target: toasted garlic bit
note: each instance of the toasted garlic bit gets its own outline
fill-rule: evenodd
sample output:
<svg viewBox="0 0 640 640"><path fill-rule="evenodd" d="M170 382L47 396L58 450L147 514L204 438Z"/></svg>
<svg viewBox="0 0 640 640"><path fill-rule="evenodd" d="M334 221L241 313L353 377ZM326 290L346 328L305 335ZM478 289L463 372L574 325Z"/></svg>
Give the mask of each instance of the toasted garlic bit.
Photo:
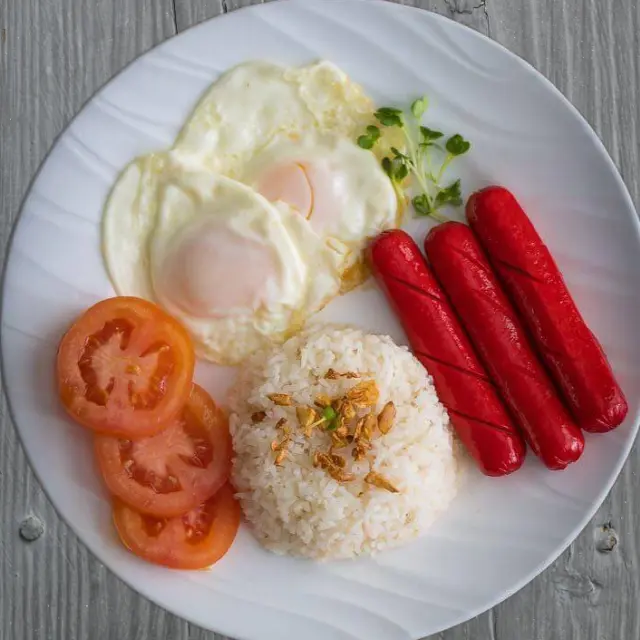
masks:
<svg viewBox="0 0 640 640"><path fill-rule="evenodd" d="M304 405L300 405L296 407L296 415L301 429L303 429L306 436L308 431L310 436L310 428L312 424L316 421L318 416L317 412L312 408Z"/></svg>
<svg viewBox="0 0 640 640"><path fill-rule="evenodd" d="M367 475L364 480L366 483L388 491L392 493L399 493L399 490L388 480L382 475L374 471L370 471Z"/></svg>
<svg viewBox="0 0 640 640"><path fill-rule="evenodd" d="M357 414L354 405L350 401L345 398L340 398L333 401L332 406L336 412L341 423L343 424L352 420L356 417Z"/></svg>
<svg viewBox="0 0 640 640"><path fill-rule="evenodd" d="M377 403L379 396L379 391L376 382L373 380L367 380L359 383L346 393L346 399L350 401L356 408L363 408L372 406Z"/></svg>
<svg viewBox="0 0 640 640"><path fill-rule="evenodd" d="M355 418L357 414L356 410L353 404L347 400L345 400L342 405L341 409L341 413L345 420L349 421Z"/></svg>
<svg viewBox="0 0 640 640"><path fill-rule="evenodd" d="M333 454L330 454L330 458L333 463L334 464L342 469L344 469L346 465L347 461L346 460L343 456L336 454L331 453Z"/></svg>
<svg viewBox="0 0 640 640"><path fill-rule="evenodd" d="M354 460L358 462L366 458L368 452L372 447L371 443L366 441L358 441L354 447L352 451L352 456Z"/></svg>
<svg viewBox="0 0 640 640"><path fill-rule="evenodd" d="M336 432L331 432L331 449L341 449L346 448L349 444L347 437L342 437Z"/></svg>
<svg viewBox="0 0 640 640"><path fill-rule="evenodd" d="M353 473L347 472L335 466L328 469L328 472L332 478L338 482L342 482L345 483L354 481L356 477Z"/></svg>
<svg viewBox="0 0 640 640"><path fill-rule="evenodd" d="M343 426L338 427L335 432L334 432L337 437L344 441L348 443L348 440L349 432L347 427L343 425Z"/></svg>
<svg viewBox="0 0 640 640"><path fill-rule="evenodd" d="M282 417L277 423L275 428L282 431L284 438L279 442L275 439L271 444L272 451L276 452L275 464L280 465L286 457L288 453L288 447L291 441L291 430L286 419Z"/></svg>
<svg viewBox="0 0 640 640"><path fill-rule="evenodd" d="M327 471L327 472L332 478L338 482L349 482L355 480L355 475L351 473L347 472L332 460L332 456L329 454L317 452L314 456L313 463L316 468L321 468Z"/></svg>
<svg viewBox="0 0 640 640"><path fill-rule="evenodd" d="M277 453L275 460L276 466L279 466L285 459L288 453L288 447L291 442L290 428L287 425L286 419L281 419L276 426L276 428L282 428L284 435L283 439L279 442L275 439L271 444L271 448L273 452Z"/></svg>
<svg viewBox="0 0 640 640"><path fill-rule="evenodd" d="M353 458L358 462L366 458L368 452L372 447L371 441L374 435L377 424L377 420L374 414L370 414L360 419L357 424L354 435L354 439L355 445L352 454Z"/></svg>
<svg viewBox="0 0 640 640"><path fill-rule="evenodd" d="M372 440L373 436L375 435L375 431L378 426L378 422L376 417L373 413L366 415L363 427L362 432L361 438L368 441Z"/></svg>
<svg viewBox="0 0 640 640"><path fill-rule="evenodd" d="M252 414L251 419L253 424L256 424L262 422L266 419L267 415L265 411L260 411Z"/></svg>
<svg viewBox="0 0 640 640"><path fill-rule="evenodd" d="M331 406L332 402L331 398L325 394L318 394L315 399L314 403L321 408L325 408Z"/></svg>
<svg viewBox="0 0 640 640"><path fill-rule="evenodd" d="M393 402L388 402L384 407L378 417L378 427L381 433L386 435L390 431L393 426L394 421L396 417L396 410L395 406Z"/></svg>
<svg viewBox="0 0 640 640"><path fill-rule="evenodd" d="M331 380L336 380L342 378L350 379L359 378L360 374L353 372L340 373L336 371L331 367L327 372L323 378Z"/></svg>
<svg viewBox="0 0 640 640"><path fill-rule="evenodd" d="M292 406L293 402L292 397L287 394L274 393L267 396L272 402L278 406Z"/></svg>

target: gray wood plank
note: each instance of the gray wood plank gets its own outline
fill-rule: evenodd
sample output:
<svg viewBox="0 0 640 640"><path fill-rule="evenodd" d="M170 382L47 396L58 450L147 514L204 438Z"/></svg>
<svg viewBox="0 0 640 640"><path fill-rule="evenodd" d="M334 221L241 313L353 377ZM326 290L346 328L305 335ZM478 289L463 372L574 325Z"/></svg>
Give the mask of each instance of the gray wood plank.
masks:
<svg viewBox="0 0 640 640"><path fill-rule="evenodd" d="M53 141L89 97L116 72L148 48L175 33L173 6L170 0L124 0L87 3L83 0L0 0L0 195L0 240L4 251L9 232L29 183ZM134 594L90 555L52 509L31 472L7 415L4 397L0 402L0 582L0 639L5 640L71 640L163 637L187 640L190 627ZM46 523L44 535L29 544L19 536L20 523L31 513Z"/></svg>
<svg viewBox="0 0 640 640"><path fill-rule="evenodd" d="M227 0L176 0L175 4L176 22L178 31L182 31L187 28L203 21L217 16L228 11Z"/></svg>
<svg viewBox="0 0 640 640"><path fill-rule="evenodd" d="M419 7L448 16L487 35L489 26L488 16L484 2L472 2L472 0L389 0L397 3ZM261 3L265 0L177 0L177 20L180 31L186 26L190 26L196 22L219 15L220 12L226 12Z"/></svg>
<svg viewBox="0 0 640 640"><path fill-rule="evenodd" d="M21 200L36 169L55 137L95 90L133 58L157 42L204 19L257 2L251 0L69 0L0 0L0 239L3 249ZM0 640L146 639L211 640L216 636L191 626L139 597L90 556L49 505L27 465L1 399L0 410ZM416 0L403 2L438 12L486 33L531 62L567 95L594 126L617 163L637 205L640 201L638 135L640 108L636 102L640 83L640 6L633 0L540 0L516 3L505 0ZM640 596L639 566L640 519L637 494L640 454L636 448L609 498L574 544L553 566L523 590L487 614L437 636L438 640L618 640L640 639L640 614L635 606ZM27 544L19 535L20 523L31 513L45 522L45 534Z"/></svg>

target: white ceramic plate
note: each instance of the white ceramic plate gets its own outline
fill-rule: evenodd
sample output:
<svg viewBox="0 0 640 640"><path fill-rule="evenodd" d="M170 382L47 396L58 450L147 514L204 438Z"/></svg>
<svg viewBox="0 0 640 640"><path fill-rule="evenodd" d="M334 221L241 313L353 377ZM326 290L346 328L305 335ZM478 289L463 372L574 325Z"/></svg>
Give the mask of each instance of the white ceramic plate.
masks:
<svg viewBox="0 0 640 640"><path fill-rule="evenodd" d="M93 99L57 143L28 196L12 244L5 280L2 321L4 378L12 413L33 466L57 509L88 547L123 580L160 605L202 626L236 637L254 640L319 639L405 640L432 634L476 615L519 589L558 556L595 512L618 474L636 434L640 395L640 347L636 324L640 309L640 247L637 217L628 194L604 148L582 118L549 83L519 59L486 38L438 16L390 3L358 0L303 0L263 5L224 16L180 35L138 60ZM102 203L119 171L132 157L170 144L203 90L223 71L242 61L259 58L296 65L324 57L340 65L381 103L402 105L425 91L432 99L431 121L446 131L460 131L473 142L473 153L459 165L466 193L491 183L502 183L516 192L553 251L586 318L600 338L628 396L630 411L627 423L611 434L587 437L586 453L580 463L562 473L546 471L531 455L522 471L503 480L474 476L446 516L420 541L372 560L319 564L269 555L243 529L231 552L210 572L182 573L154 567L133 557L118 544L111 528L108 501L95 473L88 434L65 418L54 391L53 365L57 342L70 321L90 304L113 294L99 253ZM380 295L371 286L335 302L322 313L327 319L354 322L369 330L389 333L400 343L406 340ZM201 366L198 377L219 398L232 375L232 371ZM408 225L415 234L425 234L425 221Z"/></svg>

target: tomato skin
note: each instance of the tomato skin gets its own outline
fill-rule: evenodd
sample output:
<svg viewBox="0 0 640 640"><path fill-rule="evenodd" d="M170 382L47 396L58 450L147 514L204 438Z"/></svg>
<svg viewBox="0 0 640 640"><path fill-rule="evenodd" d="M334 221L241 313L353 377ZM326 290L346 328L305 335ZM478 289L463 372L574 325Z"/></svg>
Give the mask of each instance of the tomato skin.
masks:
<svg viewBox="0 0 640 640"><path fill-rule="evenodd" d="M97 303L78 318L62 339L57 353L57 375L59 395L63 405L74 420L86 428L100 433L134 439L147 437L159 432L179 414L190 393L195 363L194 349L186 329L177 321L151 302L134 297L115 297Z"/></svg>
<svg viewBox="0 0 640 640"><path fill-rule="evenodd" d="M227 552L235 539L239 527L241 516L240 507L234 496L232 487L227 484L203 505L185 516L161 521L152 519L137 512L118 500L114 499L113 510L114 524L122 542L127 549L136 555L150 562L171 568L196 570L207 568L222 558ZM196 535L189 539L188 520L197 521L202 515L205 520L205 526L195 527Z"/></svg>
<svg viewBox="0 0 640 640"><path fill-rule="evenodd" d="M168 518L180 516L195 508L216 493L228 480L231 468L232 447L227 418L203 389L194 383L189 399L182 412L166 430L150 438L130 443L133 452L128 461L123 460L123 440L107 436L95 436L95 449L98 465L106 485L112 494L137 511L160 518ZM181 484L181 490L162 491L138 481L127 468L127 462L132 463L136 461L135 451L141 451L140 456L146 453L146 458L150 457L148 450L152 450L150 464L158 463L168 468ZM211 449L207 466L189 466L179 455L184 452L175 449L175 442L183 444L189 431L203 441L205 438ZM174 449L166 451L167 444L174 443Z"/></svg>

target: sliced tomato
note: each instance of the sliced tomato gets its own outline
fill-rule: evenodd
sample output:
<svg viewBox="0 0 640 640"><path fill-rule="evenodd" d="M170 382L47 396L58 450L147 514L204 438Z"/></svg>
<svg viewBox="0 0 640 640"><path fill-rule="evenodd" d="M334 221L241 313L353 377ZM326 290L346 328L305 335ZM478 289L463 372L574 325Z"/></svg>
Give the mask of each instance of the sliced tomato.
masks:
<svg viewBox="0 0 640 640"><path fill-rule="evenodd" d="M226 485L206 502L182 516L170 519L158 519L139 513L117 499L114 503L114 520L116 528L123 543L131 552L153 563L177 569L202 569L214 564L226 554L235 539L239 526L241 514L239 503L235 500L231 486Z"/></svg>
<svg viewBox="0 0 640 640"><path fill-rule="evenodd" d="M230 474L232 448L227 418L203 389L194 384L188 401L179 417L175 419L168 428L153 437L135 441L105 436L96 436L95 447L100 470L111 493L138 511L158 517L172 517L184 514L205 501L224 485Z"/></svg>
<svg viewBox="0 0 640 640"><path fill-rule="evenodd" d="M129 297L117 297L102 301L86 311L63 337L58 350L57 369L59 393L63 404L72 417L83 426L101 433L135 439L150 436L162 430L179 414L190 393L195 362L194 349L188 334L181 324L155 305L142 299Z"/></svg>

